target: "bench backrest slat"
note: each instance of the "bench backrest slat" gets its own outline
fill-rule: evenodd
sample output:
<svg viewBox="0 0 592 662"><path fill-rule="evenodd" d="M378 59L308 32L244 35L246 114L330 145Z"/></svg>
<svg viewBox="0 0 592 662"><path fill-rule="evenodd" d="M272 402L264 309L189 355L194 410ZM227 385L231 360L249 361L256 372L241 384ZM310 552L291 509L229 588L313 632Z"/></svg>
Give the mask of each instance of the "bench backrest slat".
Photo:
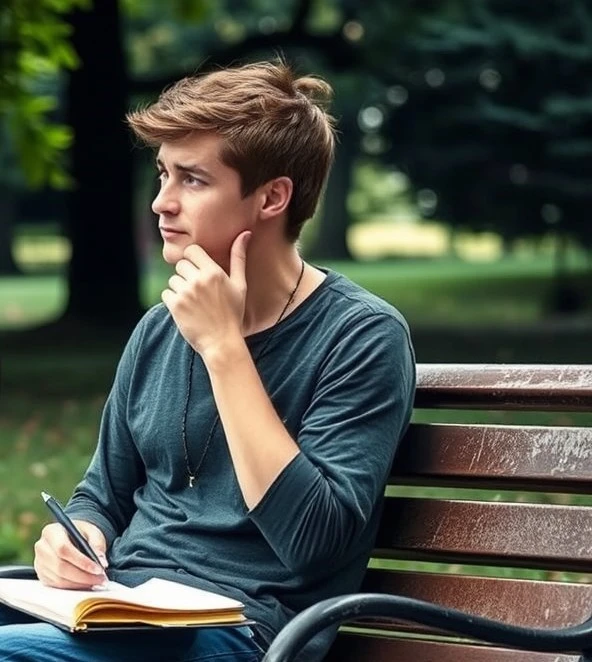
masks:
<svg viewBox="0 0 592 662"><path fill-rule="evenodd" d="M376 542L376 548L398 558L494 565L502 558L507 566L584 571L592 569L592 508L585 507L515 503L482 502L397 497L386 499L380 530Z"/></svg>
<svg viewBox="0 0 592 662"><path fill-rule="evenodd" d="M581 427L498 425L423 424L415 423L410 428L398 452L390 482L398 484L449 485L461 487L496 487L504 489L532 489L588 492L592 483L592 434L589 429Z"/></svg>
<svg viewBox="0 0 592 662"><path fill-rule="evenodd" d="M479 364L458 365L438 364L418 364L418 386L415 403L416 408L435 408L501 410L574 411L592 411L592 367L585 365L515 365Z"/></svg>
<svg viewBox="0 0 592 662"><path fill-rule="evenodd" d="M592 614L592 584L567 582L539 581L509 578L483 577L455 574L441 574L405 571L390 571L369 569L362 585L362 591L394 594L427 601L444 606L526 627L538 627L543 622L547 628L567 627L583 622ZM414 630L425 630L414 625Z"/></svg>

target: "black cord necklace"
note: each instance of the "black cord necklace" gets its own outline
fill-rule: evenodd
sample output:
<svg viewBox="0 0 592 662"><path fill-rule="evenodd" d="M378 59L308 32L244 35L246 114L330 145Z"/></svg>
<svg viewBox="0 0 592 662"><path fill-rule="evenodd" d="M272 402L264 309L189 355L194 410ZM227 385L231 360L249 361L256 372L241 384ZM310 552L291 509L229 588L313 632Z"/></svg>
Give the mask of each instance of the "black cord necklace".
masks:
<svg viewBox="0 0 592 662"><path fill-rule="evenodd" d="M213 435L218 423L219 417L217 411L208 435L203 452L196 467L192 468L190 462L187 434L187 419L192 383L192 378L195 355L193 349L190 354L187 389L183 413L182 424L182 439L184 452L184 456L189 487L192 488L208 451ZM255 363L260 360L264 352L267 348L274 329L284 317L288 309L294 300L302 279L305 267L305 263L301 258L301 269L295 286L277 320L271 328L267 338L256 358L253 359Z"/></svg>

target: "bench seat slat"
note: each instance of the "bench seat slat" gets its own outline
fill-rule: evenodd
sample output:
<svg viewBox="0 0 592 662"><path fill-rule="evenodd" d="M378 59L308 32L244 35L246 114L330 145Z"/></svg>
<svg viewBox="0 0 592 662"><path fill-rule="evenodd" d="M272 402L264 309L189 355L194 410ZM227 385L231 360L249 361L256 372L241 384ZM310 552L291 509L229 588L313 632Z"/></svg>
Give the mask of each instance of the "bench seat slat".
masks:
<svg viewBox="0 0 592 662"><path fill-rule="evenodd" d="M376 557L399 558L481 564L570 570L586 572L592 570L592 507L489 502L478 502L412 498L390 497L385 500L384 510L376 543Z"/></svg>
<svg viewBox="0 0 592 662"><path fill-rule="evenodd" d="M474 662L578 662L579 655L559 654L551 654L512 650L493 647L447 643L380 637L369 637L342 631L338 637L326 662L359 662L363 661L380 662L457 662L461 661Z"/></svg>
<svg viewBox="0 0 592 662"><path fill-rule="evenodd" d="M592 612L592 584L512 579L458 575L385 570L372 568L367 571L362 587L363 592L395 594L426 601L473 614L525 627L548 628L566 627L579 624L587 620Z"/></svg>
<svg viewBox="0 0 592 662"><path fill-rule="evenodd" d="M470 364L460 365L438 364L419 364L417 368L418 386L415 402L415 408L432 408L504 410L571 411L592 411L592 367L588 365L538 365Z"/></svg>
<svg viewBox="0 0 592 662"><path fill-rule="evenodd" d="M580 491L588 492L592 483L592 436L587 428L571 427L429 424L412 424L402 443L393 466L394 471L390 483L437 484L452 484L458 486L475 486L475 482L485 485L493 484L514 490L521 486L543 490ZM467 480L472 481L469 485L462 485Z"/></svg>

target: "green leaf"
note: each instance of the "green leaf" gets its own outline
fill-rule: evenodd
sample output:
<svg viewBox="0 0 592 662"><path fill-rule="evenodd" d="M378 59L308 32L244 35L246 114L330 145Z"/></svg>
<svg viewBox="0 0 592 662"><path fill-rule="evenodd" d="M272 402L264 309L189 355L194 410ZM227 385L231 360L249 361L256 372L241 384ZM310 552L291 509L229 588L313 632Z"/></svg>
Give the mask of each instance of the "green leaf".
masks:
<svg viewBox="0 0 592 662"><path fill-rule="evenodd" d="M212 4L207 0L171 0L171 5L174 13L177 17L187 21L199 23L203 21L208 16L212 9Z"/></svg>
<svg viewBox="0 0 592 662"><path fill-rule="evenodd" d="M53 54L55 62L60 66L67 69L76 69L80 64L80 60L74 48L68 43L65 41L55 45Z"/></svg>
<svg viewBox="0 0 592 662"><path fill-rule="evenodd" d="M73 139L73 132L70 127L62 125L48 125L45 129L45 137L48 145L55 150L66 150L71 146Z"/></svg>
<svg viewBox="0 0 592 662"><path fill-rule="evenodd" d="M49 184L54 188L60 190L68 190L72 188L74 184L74 180L68 172L56 166L49 171Z"/></svg>
<svg viewBox="0 0 592 662"><path fill-rule="evenodd" d="M57 72L59 68L57 63L45 56L40 55L31 51L22 51L18 57L18 68L21 74L26 78L32 78L40 76L44 76L53 74Z"/></svg>
<svg viewBox="0 0 592 662"><path fill-rule="evenodd" d="M31 96L24 101L21 106L21 110L25 115L32 116L43 114L53 110L56 108L57 102L55 98L48 96Z"/></svg>
<svg viewBox="0 0 592 662"><path fill-rule="evenodd" d="M58 13L66 13L76 8L87 9L91 7L91 0L43 0L47 8Z"/></svg>

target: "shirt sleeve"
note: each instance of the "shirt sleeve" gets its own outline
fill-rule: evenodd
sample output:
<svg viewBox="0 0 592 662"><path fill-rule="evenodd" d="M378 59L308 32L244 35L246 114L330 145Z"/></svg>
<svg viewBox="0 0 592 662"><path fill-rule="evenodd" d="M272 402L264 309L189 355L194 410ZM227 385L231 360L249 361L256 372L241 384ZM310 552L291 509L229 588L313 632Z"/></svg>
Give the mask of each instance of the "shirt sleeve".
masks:
<svg viewBox="0 0 592 662"><path fill-rule="evenodd" d="M297 441L301 451L279 475L250 515L282 562L295 572L304 572L320 562L324 564L336 561L345 550L351 550L368 531L367 527L383 494L395 450L410 418L415 387L415 369L414 358L407 331L396 319L384 314L374 314L365 318L342 335L324 361L312 400L303 418Z"/></svg>
<svg viewBox="0 0 592 662"><path fill-rule="evenodd" d="M73 494L66 507L67 514L72 518L88 521L98 526L105 536L109 547L113 541L127 526L135 509L133 498L134 491L145 482L144 466L127 423L128 393L137 353L143 332L145 318L137 326L129 340L120 359L112 387L103 410L97 446L83 478L75 488Z"/></svg>

